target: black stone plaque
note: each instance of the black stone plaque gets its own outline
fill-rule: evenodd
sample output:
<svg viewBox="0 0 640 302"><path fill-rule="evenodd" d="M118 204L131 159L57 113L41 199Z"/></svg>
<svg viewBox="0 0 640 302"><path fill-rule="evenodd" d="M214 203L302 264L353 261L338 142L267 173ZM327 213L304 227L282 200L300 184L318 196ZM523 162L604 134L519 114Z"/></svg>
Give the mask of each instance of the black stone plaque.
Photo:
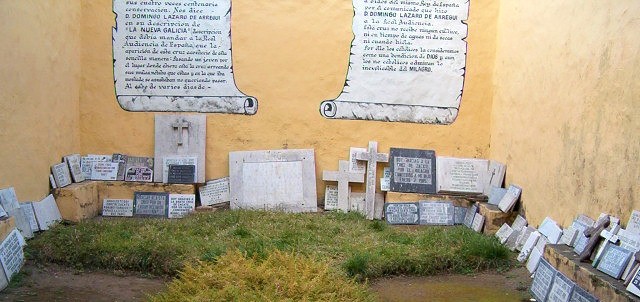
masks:
<svg viewBox="0 0 640 302"><path fill-rule="evenodd" d="M440 202L429 202L421 201L419 204L419 210L420 218L419 223L422 225L454 225L454 207L453 203L444 201Z"/></svg>
<svg viewBox="0 0 640 302"><path fill-rule="evenodd" d="M401 149L399 148L390 148L390 164L391 172L390 191L395 192L421 193L430 194L436 194L436 156L435 151L431 150Z"/></svg>
<svg viewBox="0 0 640 302"><path fill-rule="evenodd" d="M599 299L598 299L585 290L578 286L575 286L573 291L571 295L570 302L599 302Z"/></svg>
<svg viewBox="0 0 640 302"><path fill-rule="evenodd" d="M602 253L601 257L597 266L597 269L601 271L614 278L619 279L626 268L630 259L634 253L622 247L611 244L607 244L607 245Z"/></svg>
<svg viewBox="0 0 640 302"><path fill-rule="evenodd" d="M546 299L552 286L553 281L557 272L545 259L541 259L537 267L532 284L530 290L533 296L539 301L546 301Z"/></svg>
<svg viewBox="0 0 640 302"><path fill-rule="evenodd" d="M385 203L384 209L385 211L385 218L387 223L397 225L415 225L419 223L419 207L418 203Z"/></svg>
<svg viewBox="0 0 640 302"><path fill-rule="evenodd" d="M169 165L168 178L168 183L175 184L191 184L195 182L196 172L196 165Z"/></svg>
<svg viewBox="0 0 640 302"><path fill-rule="evenodd" d="M168 213L169 194L164 192L134 192L134 216L151 217L167 217Z"/></svg>

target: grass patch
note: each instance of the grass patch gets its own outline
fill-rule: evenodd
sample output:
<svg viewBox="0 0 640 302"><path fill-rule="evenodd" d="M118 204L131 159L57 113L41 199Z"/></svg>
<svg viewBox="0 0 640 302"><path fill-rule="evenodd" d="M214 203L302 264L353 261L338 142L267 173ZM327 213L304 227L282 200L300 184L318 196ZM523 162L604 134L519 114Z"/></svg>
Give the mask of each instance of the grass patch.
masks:
<svg viewBox="0 0 640 302"><path fill-rule="evenodd" d="M239 251L251 259L258 261L267 259L276 251L284 251L310 257L342 269L351 277L362 279L401 274L428 275L439 273L468 273L493 268L506 268L512 264L508 250L497 242L496 238L483 236L463 227L392 227L377 221L368 221L357 213L292 214L257 211L222 211L211 213L198 213L179 220L147 219L103 219L93 220L74 225L59 225L29 241L27 252L31 258L41 262L52 262L80 268L97 268L134 270L147 273L175 276L185 265L202 261L217 262L228 251Z"/></svg>
<svg viewBox="0 0 640 302"><path fill-rule="evenodd" d="M373 296L368 291L366 286L346 277L343 273L331 268L329 264L318 261L308 257L285 252L275 251L263 260L253 257L247 257L237 251L221 254L216 263L200 262L196 265L188 264L175 280L169 285L167 290L150 298L151 302L186 301L374 301Z"/></svg>

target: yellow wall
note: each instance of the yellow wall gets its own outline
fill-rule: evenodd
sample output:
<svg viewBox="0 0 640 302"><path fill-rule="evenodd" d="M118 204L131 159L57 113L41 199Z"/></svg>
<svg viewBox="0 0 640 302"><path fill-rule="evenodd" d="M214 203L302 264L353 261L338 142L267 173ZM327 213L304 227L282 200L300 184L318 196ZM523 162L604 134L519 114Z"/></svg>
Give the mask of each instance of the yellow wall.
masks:
<svg viewBox="0 0 640 302"><path fill-rule="evenodd" d="M50 165L60 162L62 156L79 150L80 145L79 124L80 63L78 59L81 46L79 32L80 10L79 2L62 0L8 0L0 2L0 183L0 188L14 186L19 199L22 201L42 199L48 192L48 176L50 172Z"/></svg>
<svg viewBox="0 0 640 302"><path fill-rule="evenodd" d="M495 53L496 27L498 8L497 1L476 1L471 4L468 62L464 93L459 117L453 125L443 126L362 121L327 120L319 115L319 105L321 101L335 97L339 94L345 79L352 33L353 6L351 0L305 1L293 0L258 1L246 0L234 0L232 22L233 60L237 86L245 93L257 97L260 105L258 113L254 116L244 116L217 114L208 114L206 178L210 179L228 175L228 155L229 151L292 148L312 148L316 150L317 173L319 180L323 169L337 170L339 159L347 159L350 146L366 147L368 140L378 140L381 150L388 152L390 146L413 148L432 148L441 154L474 157L488 156L490 117L492 92L490 88ZM80 103L82 143L81 153L121 153L153 156L153 113L126 112L119 107L114 94L111 43L111 27L115 24L111 0L83 0L82 5L82 86ZM318 180L319 196L324 194L324 183Z"/></svg>
<svg viewBox="0 0 640 302"><path fill-rule="evenodd" d="M548 215L567 226L578 213L585 213L595 218L603 211L618 215L626 222L632 209L640 209L640 41L639 37L640 19L640 2L636 0L604 1L590 1L546 0L542 1L506 0L501 2L498 26L498 43L491 134L491 157L508 162L507 181L517 183L524 188L522 197L529 220L537 224Z"/></svg>

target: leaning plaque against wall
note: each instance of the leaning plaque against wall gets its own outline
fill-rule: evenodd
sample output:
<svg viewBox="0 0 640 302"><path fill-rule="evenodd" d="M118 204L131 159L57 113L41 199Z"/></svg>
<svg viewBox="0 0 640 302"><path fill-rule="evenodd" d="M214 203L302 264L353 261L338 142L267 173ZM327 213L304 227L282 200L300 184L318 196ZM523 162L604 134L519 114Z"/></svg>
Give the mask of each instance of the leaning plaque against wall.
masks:
<svg viewBox="0 0 640 302"><path fill-rule="evenodd" d="M113 30L113 46L115 89L118 102L123 109L131 111L171 111L212 112L242 114L255 114L257 110L257 100L253 97L247 96L236 87L232 67L231 44L231 0L153 1L141 1L113 0L113 10L116 15L116 25Z"/></svg>
<svg viewBox="0 0 640 302"><path fill-rule="evenodd" d="M456 119L461 101L465 72L467 45L466 43L469 0L408 1L353 0L354 10L353 28L354 36L351 47L351 54L345 84L342 92L336 99L323 102L320 108L321 114L327 118L389 121L440 124L450 124Z"/></svg>

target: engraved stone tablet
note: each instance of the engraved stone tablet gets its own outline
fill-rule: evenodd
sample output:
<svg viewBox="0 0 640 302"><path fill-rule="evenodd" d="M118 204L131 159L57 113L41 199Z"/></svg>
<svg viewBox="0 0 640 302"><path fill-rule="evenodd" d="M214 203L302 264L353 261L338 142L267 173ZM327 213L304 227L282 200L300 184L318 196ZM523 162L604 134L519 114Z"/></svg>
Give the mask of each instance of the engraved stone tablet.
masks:
<svg viewBox="0 0 640 302"><path fill-rule="evenodd" d="M640 251L640 235L638 235L638 234L625 229L620 229L616 235L617 235L620 241L620 246L624 248L633 252L637 252Z"/></svg>
<svg viewBox="0 0 640 302"><path fill-rule="evenodd" d="M112 160L112 156L108 155L101 155L89 154L89 155L81 157L81 168L83 175L86 179L91 179L91 176L92 164L96 162L111 162Z"/></svg>
<svg viewBox="0 0 640 302"><path fill-rule="evenodd" d="M81 182L85 180L85 178L82 172L81 167L81 158L80 154L71 154L73 155L68 155L64 157L64 161L68 164L69 170L74 182Z"/></svg>
<svg viewBox="0 0 640 302"><path fill-rule="evenodd" d="M529 236L522 247L520 254L516 257L519 262L523 262L527 260L534 249L541 235L539 232L535 231L529 234ZM531 273L534 270L530 270Z"/></svg>
<svg viewBox="0 0 640 302"><path fill-rule="evenodd" d="M8 282L12 279L15 274L19 273L20 270L24 262L24 258L23 247L21 243L20 235L18 231L14 229L2 242L0 245L0 263L3 269L3 270Z"/></svg>
<svg viewBox="0 0 640 302"><path fill-rule="evenodd" d="M484 195L489 195L492 187L502 188L504 181L506 170L506 165L500 162L496 161L489 161L489 169L487 174L485 186Z"/></svg>
<svg viewBox="0 0 640 302"><path fill-rule="evenodd" d="M125 181L146 182L153 182L153 177L154 159L147 157L136 157L128 156L125 169Z"/></svg>
<svg viewBox="0 0 640 302"><path fill-rule="evenodd" d="M32 203L37 222L40 230L46 231L54 224L62 220L62 218L55 200L53 195L50 194L41 201Z"/></svg>
<svg viewBox="0 0 640 302"><path fill-rule="evenodd" d="M205 206L214 205L230 201L229 188L229 180L228 176L223 178L217 179L209 181L203 186L199 187L201 205Z"/></svg>
<svg viewBox="0 0 640 302"><path fill-rule="evenodd" d="M482 215L478 213L476 213L474 217L473 222L471 228L472 229L477 232L482 232L483 227L485 222L485 217Z"/></svg>
<svg viewBox="0 0 640 302"><path fill-rule="evenodd" d="M366 171L367 162L365 161L361 161L356 159L356 154L359 153L363 152L367 152L367 148L354 147L350 147L349 160L349 171L352 172L365 173Z"/></svg>
<svg viewBox="0 0 640 302"><path fill-rule="evenodd" d="M163 169L164 173L162 180L163 183L177 183L175 182L169 182L169 169L171 165L176 165L187 166L189 165L194 167L193 175L188 183L195 183L196 177L195 173L197 170L197 157L189 156L184 156L176 157L168 156L163 159L163 163L164 167Z"/></svg>
<svg viewBox="0 0 640 302"><path fill-rule="evenodd" d="M546 217L540 225L538 231L548 239L549 243L553 244L557 244L559 242L562 235L562 230L555 221L548 217Z"/></svg>
<svg viewBox="0 0 640 302"><path fill-rule="evenodd" d="M454 207L453 203L449 202L432 202L421 201L419 204L419 212L420 218L419 223L422 225L454 225Z"/></svg>
<svg viewBox="0 0 640 302"><path fill-rule="evenodd" d="M104 199L103 202L102 216L123 217L133 217L134 201L131 199Z"/></svg>
<svg viewBox="0 0 640 302"><path fill-rule="evenodd" d="M501 244L505 244L510 235L513 233L513 229L507 224L505 222L495 234Z"/></svg>
<svg viewBox="0 0 640 302"><path fill-rule="evenodd" d="M390 153L391 158L390 165L392 177L390 187L391 191L396 192L427 193L436 193L436 158L435 151L431 150L421 150L409 149L391 148Z"/></svg>
<svg viewBox="0 0 640 302"><path fill-rule="evenodd" d="M637 270L631 281L628 285L626 289L635 295L640 297L640 270Z"/></svg>
<svg viewBox="0 0 640 302"><path fill-rule="evenodd" d="M475 216L478 212L479 208L478 208L477 204L473 204L471 207L467 208L465 215L464 221L463 223L466 227L471 228L472 228L473 221L475 217Z"/></svg>
<svg viewBox="0 0 640 302"><path fill-rule="evenodd" d="M599 299L592 295L591 294L580 287L579 286L575 286L573 291L571 295L570 302L599 302Z"/></svg>
<svg viewBox="0 0 640 302"><path fill-rule="evenodd" d="M326 185L325 190L325 210L336 210L338 207L338 186L336 185Z"/></svg>
<svg viewBox="0 0 640 302"><path fill-rule="evenodd" d="M618 246L612 244L608 244L604 250L597 266L597 269L616 279L620 278L633 254L633 252Z"/></svg>
<svg viewBox="0 0 640 302"><path fill-rule="evenodd" d="M383 176L380 180L381 191L388 191L390 190L391 174L390 167L385 167L383 171Z"/></svg>
<svg viewBox="0 0 640 302"><path fill-rule="evenodd" d="M110 181L116 181L118 173L119 165L118 163L108 162L95 162L92 164L91 175L91 180Z"/></svg>
<svg viewBox="0 0 640 302"><path fill-rule="evenodd" d="M549 293L548 300L550 302L569 302L570 297L573 290L575 286L575 283L558 271L553 281L553 284Z"/></svg>
<svg viewBox="0 0 640 302"><path fill-rule="evenodd" d="M491 187L491 189L489 195L488 203L494 205L498 206L500 202L507 192L507 189L503 188L495 187Z"/></svg>
<svg viewBox="0 0 640 302"><path fill-rule="evenodd" d="M578 230L575 229L571 226L563 230L563 234L559 242L568 246L573 246L577 238L578 234Z"/></svg>
<svg viewBox="0 0 640 302"><path fill-rule="evenodd" d="M169 193L159 192L134 192L134 216L153 217L167 217L169 197Z"/></svg>
<svg viewBox="0 0 640 302"><path fill-rule="evenodd" d="M397 225L413 225L418 224L420 220L419 211L419 207L418 203L385 203L384 207L385 217L387 223Z"/></svg>
<svg viewBox="0 0 640 302"><path fill-rule="evenodd" d="M155 156L156 164L154 168L154 182L166 182L165 171L169 164L195 164L197 169L196 176L196 183L205 183L205 155L206 133L206 115L172 115L156 114L155 119ZM180 157L196 157L196 163L186 162L167 162L164 158L177 158Z"/></svg>
<svg viewBox="0 0 640 302"><path fill-rule="evenodd" d="M7 210L7 215L14 217L16 227L20 232L23 237L29 239L34 237L33 232L28 218L21 207L18 208Z"/></svg>
<svg viewBox="0 0 640 302"><path fill-rule="evenodd" d="M578 233L574 246L574 252L579 255L584 251L589 240L589 238L584 235L584 232L588 227L584 224L577 220L575 220L572 225L572 227L578 231Z"/></svg>
<svg viewBox="0 0 640 302"><path fill-rule="evenodd" d="M538 301L546 301L548 295L557 272L546 260L542 259L539 263L535 272L533 281L531 287L531 292L534 297Z"/></svg>
<svg viewBox="0 0 640 302"><path fill-rule="evenodd" d="M506 213L511 211L520 196L522 189L519 187L514 185L510 185L506 193L499 203L498 206L502 211Z"/></svg>
<svg viewBox="0 0 640 302"><path fill-rule="evenodd" d="M51 189L57 189L57 185L55 181L54 177L51 173L49 176L49 178Z"/></svg>
<svg viewBox="0 0 640 302"><path fill-rule="evenodd" d="M527 226L527 222L525 218L520 215L517 215L516 219L514 221L511 226L511 228L515 231L519 231L523 229Z"/></svg>
<svg viewBox="0 0 640 302"><path fill-rule="evenodd" d="M365 217L370 220L375 219L381 219L380 215L382 215L383 209L383 203L380 203L376 196L377 167L378 163L384 163L389 162L389 154L378 152L378 143L375 141L369 141L368 145L367 152L358 152L355 156L357 160L366 161L367 165L365 188L365 200L364 209ZM340 187L339 189L339 195L340 193Z"/></svg>
<svg viewBox="0 0 640 302"><path fill-rule="evenodd" d="M633 210L626 226L626 229L631 232L640 235L640 211L634 210Z"/></svg>
<svg viewBox="0 0 640 302"><path fill-rule="evenodd" d="M519 238L520 234L523 230L523 229L519 230L513 230L513 231L506 240L505 245L509 250L514 251L516 250L516 246L518 238Z"/></svg>
<svg viewBox="0 0 640 302"><path fill-rule="evenodd" d="M456 225L460 225L464 223L466 215L467 209L466 207L454 207L454 224Z"/></svg>
<svg viewBox="0 0 640 302"><path fill-rule="evenodd" d="M30 225L33 232L36 232L40 230L35 215L33 207L32 202L24 202L20 204L20 206L24 213Z"/></svg>
<svg viewBox="0 0 640 302"><path fill-rule="evenodd" d="M6 212L7 211L20 207L20 204L17 198L14 187L10 187L5 189L0 190L0 203Z"/></svg>
<svg viewBox="0 0 640 302"><path fill-rule="evenodd" d="M530 226L527 226L519 235L516 241L515 249L518 251L522 251L523 247L528 239L532 233L536 231L536 229Z"/></svg>
<svg viewBox="0 0 640 302"><path fill-rule="evenodd" d="M124 180L127 158L128 156L124 154L119 154L117 153L112 155L111 161L118 164L119 165L118 170L117 180L122 181Z"/></svg>
<svg viewBox="0 0 640 302"><path fill-rule="evenodd" d="M471 193L476 194L481 194L484 192L485 184L488 180L486 179L490 161L482 159L458 158L437 156L437 192Z"/></svg>
<svg viewBox="0 0 640 302"><path fill-rule="evenodd" d="M64 162L52 166L51 168L57 187L62 188L67 186L71 184L72 182L69 169L67 164L68 163Z"/></svg>
<svg viewBox="0 0 640 302"><path fill-rule="evenodd" d="M195 210L195 194L170 194L169 197L168 218L182 218Z"/></svg>
<svg viewBox="0 0 640 302"><path fill-rule="evenodd" d="M173 184L190 184L195 182L195 175L196 169L195 165L169 165L168 172L168 183Z"/></svg>

